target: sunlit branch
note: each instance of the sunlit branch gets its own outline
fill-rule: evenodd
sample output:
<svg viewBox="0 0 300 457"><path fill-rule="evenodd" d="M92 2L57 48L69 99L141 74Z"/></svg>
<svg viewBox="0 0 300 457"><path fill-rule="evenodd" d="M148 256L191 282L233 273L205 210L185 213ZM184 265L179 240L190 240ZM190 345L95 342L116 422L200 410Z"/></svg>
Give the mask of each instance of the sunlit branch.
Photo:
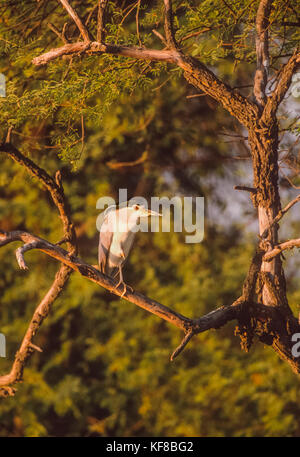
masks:
<svg viewBox="0 0 300 457"><path fill-rule="evenodd" d="M264 261L270 261L285 250L289 250L295 248L295 247L300 248L300 238L298 239L292 239L279 244L265 254L263 258Z"/></svg>

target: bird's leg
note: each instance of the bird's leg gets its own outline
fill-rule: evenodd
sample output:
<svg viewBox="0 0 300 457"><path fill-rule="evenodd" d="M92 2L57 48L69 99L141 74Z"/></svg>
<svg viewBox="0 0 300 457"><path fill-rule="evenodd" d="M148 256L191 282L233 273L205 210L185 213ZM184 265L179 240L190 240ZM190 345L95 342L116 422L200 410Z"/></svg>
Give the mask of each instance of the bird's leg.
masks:
<svg viewBox="0 0 300 457"><path fill-rule="evenodd" d="M124 296L127 291L127 288L130 288L132 292L133 290L133 288L125 283L123 279L122 266L123 265L119 265L119 270L117 274L119 273L119 281L115 288L118 288L122 283L124 288L124 289L121 295L121 299Z"/></svg>
<svg viewBox="0 0 300 457"><path fill-rule="evenodd" d="M124 288L122 295L121 296L121 298L122 298L126 292L127 288L125 283L123 279L122 268L121 264L120 266L119 264L119 281L117 285L116 286L117 289L122 283Z"/></svg>
<svg viewBox="0 0 300 457"><path fill-rule="evenodd" d="M114 280L120 273L119 272L119 268L113 277Z"/></svg>

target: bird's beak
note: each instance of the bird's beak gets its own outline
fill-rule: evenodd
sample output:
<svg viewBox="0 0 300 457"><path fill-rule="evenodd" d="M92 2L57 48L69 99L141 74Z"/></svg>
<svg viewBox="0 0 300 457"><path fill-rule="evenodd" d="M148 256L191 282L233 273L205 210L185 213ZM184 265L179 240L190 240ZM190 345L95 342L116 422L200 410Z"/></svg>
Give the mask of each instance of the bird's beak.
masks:
<svg viewBox="0 0 300 457"><path fill-rule="evenodd" d="M158 216L162 217L162 214L159 213L151 210L146 210L146 215L149 216Z"/></svg>

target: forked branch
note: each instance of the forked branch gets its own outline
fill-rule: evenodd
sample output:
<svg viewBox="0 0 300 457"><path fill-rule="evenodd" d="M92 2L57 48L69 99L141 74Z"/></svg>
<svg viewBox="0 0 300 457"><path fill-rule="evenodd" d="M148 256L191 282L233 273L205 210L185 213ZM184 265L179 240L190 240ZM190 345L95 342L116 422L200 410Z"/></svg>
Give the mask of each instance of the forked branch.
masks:
<svg viewBox="0 0 300 457"><path fill-rule="evenodd" d="M277 84L274 90L270 96L267 100L262 116L262 119L265 123L268 119L272 119L275 115L277 111L279 106L290 87L292 80L293 76L300 67L300 52L298 47L290 58L287 63L283 65L279 73Z"/></svg>
<svg viewBox="0 0 300 457"><path fill-rule="evenodd" d="M297 203L300 202L300 193L297 197L287 204L284 208L280 210L276 216L262 234L261 237L262 239L266 238L270 229L281 220L284 215Z"/></svg>
<svg viewBox="0 0 300 457"><path fill-rule="evenodd" d="M280 254L284 251L293 249L294 248L300 248L300 238L296 239L292 239L281 243L277 245L271 250L266 253L263 258L263 260L268 262L275 258L276 256Z"/></svg>
<svg viewBox="0 0 300 457"><path fill-rule="evenodd" d="M172 6L170 0L164 0L165 10L165 31L168 49L158 50L138 47L104 43L102 34L102 42L99 41L99 32L97 41L90 41L86 39L84 42L79 42L66 44L61 47L53 49L41 55L34 58L32 62L35 65L44 65L53 60L66 55L83 54L93 55L110 54L141 60L159 61L172 63L183 69L186 80L222 104L224 108L239 120L244 125L248 127L254 125L258 117L258 107L252 102L242 95L237 89L233 89L214 74L210 69L197 59L184 55L182 51L178 48L175 38L172 13ZM103 17L99 20L103 23ZM66 5L69 3L63 0Z"/></svg>

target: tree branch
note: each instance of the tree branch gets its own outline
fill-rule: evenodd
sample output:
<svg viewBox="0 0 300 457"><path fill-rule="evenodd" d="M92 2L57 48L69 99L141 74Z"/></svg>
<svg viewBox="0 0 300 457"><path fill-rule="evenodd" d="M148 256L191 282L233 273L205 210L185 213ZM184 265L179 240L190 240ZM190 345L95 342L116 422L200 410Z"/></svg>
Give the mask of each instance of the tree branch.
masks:
<svg viewBox="0 0 300 457"><path fill-rule="evenodd" d="M100 55L104 53L119 55L136 59L155 61L163 61L175 64L184 70L184 75L187 81L197 88L201 90L215 99L244 125L253 127L256 122L258 115L258 109L256 105L239 93L239 91L222 82L215 74L199 61L195 59L185 55L181 52L173 50L162 50L139 48L120 45L108 44L103 44L96 42L76 42L78 43L67 44L59 48L53 49L46 53L34 58L32 63L36 65L43 65L59 57L81 53Z"/></svg>
<svg viewBox="0 0 300 457"><path fill-rule="evenodd" d="M183 350L190 340L194 335L195 334L192 328L190 328L186 333L182 341L179 346L175 349L173 353L171 354L170 361L173 361Z"/></svg>
<svg viewBox="0 0 300 457"><path fill-rule="evenodd" d="M256 22L256 45L257 67L254 79L254 94L257 104L261 107L265 105L266 99L265 89L266 89L268 75L269 57L268 31L269 23L269 17L273 0L261 0L257 11Z"/></svg>
<svg viewBox="0 0 300 457"><path fill-rule="evenodd" d="M279 106L287 92L290 86L292 79L293 75L297 70L300 66L300 55L299 48L297 48L286 64L281 68L280 75L275 88L271 96L267 100L262 116L262 120L266 123L268 119L272 119L275 115Z"/></svg>
<svg viewBox="0 0 300 457"><path fill-rule="evenodd" d="M279 244L265 254L263 258L263 261L268 262L270 261L282 252L286 250L288 250L292 249L296 247L300 248L300 238L298 239L292 239Z"/></svg>
<svg viewBox="0 0 300 457"><path fill-rule="evenodd" d="M73 9L67 0L59 0L68 13L69 15L73 20L77 26L82 36L85 41L91 41L88 31L82 22L76 11Z"/></svg>
<svg viewBox="0 0 300 457"><path fill-rule="evenodd" d="M152 29L152 32L161 40L163 44L167 47L168 45L166 41L166 40L161 33L154 29Z"/></svg>
<svg viewBox="0 0 300 457"><path fill-rule="evenodd" d="M243 295L229 307L221 307L200 318L194 320L186 317L155 301L137 292L127 288L123 298L183 330L186 332L192 331L194 335L200 333L212 328L218 328L224 325L229 321L237 317L242 305L252 299L254 289L261 260L262 253L260 252L255 254L248 273L243 289ZM122 285L116 290L116 282L102 273L97 269L85 263L79 258L74 256L64 249L30 233L22 231L5 232L0 230L0 247L15 241L21 241L25 244L16 250L16 256L20 269L28 269L24 257L24 253L33 249L37 249L56 259L91 281L118 295L122 295L123 289Z"/></svg>
<svg viewBox="0 0 300 457"><path fill-rule="evenodd" d="M194 86L209 95L223 105L223 107L246 127L252 129L255 127L258 117L258 107L244 96L236 89L234 89L219 79L212 71L199 61L197 59L187 56L181 53L177 63L177 65L185 71L184 75L186 80Z"/></svg>
<svg viewBox="0 0 300 457"><path fill-rule="evenodd" d="M62 264L55 277L53 284L36 309L15 358L10 374L0 377L0 386L4 386L10 384L21 381L26 362L34 350L40 350L33 342L33 338L42 324L43 320L48 316L53 304L64 288L72 272L71 268ZM0 145L0 151L4 152L16 162L22 165L33 176L37 178L50 193L53 201L59 212L63 225L64 239L71 254L77 254L77 243L75 230L71 219L69 206L64 193L60 171L57 171L54 179L43 169L41 168L15 148L10 142L12 130L10 129L6 139L6 143ZM24 247L23 251L19 248L16 253L17 259L21 269L26 269L27 267L23 257ZM2 388L0 390L0 396L14 395L15 390L11 388ZM1 236L2 232L0 230L0 246L9 243L10 237L6 239ZM33 241L30 248L34 248L35 244Z"/></svg>
<svg viewBox="0 0 300 457"><path fill-rule="evenodd" d="M33 176L37 178L50 193L53 201L59 212L62 221L64 232L64 236L68 243L68 247L74 254L77 252L76 241L76 233L71 219L69 206L66 200L61 182L61 178L60 171L57 172L56 179L52 178L46 171L38 166L30 159L26 157L16 148L10 143L4 143L0 145L0 152L4 152L16 162L23 166Z"/></svg>
<svg viewBox="0 0 300 457"><path fill-rule="evenodd" d="M111 292L121 295L123 291L122 284L116 290L116 282L109 277L103 274L97 269L85 263L80 259L64 249L30 233L22 231L5 232L0 230L0 247L15 241L22 241L25 245L18 249L16 255L19 266L23 269L27 267L26 263L23 256L25 252L33 249L37 249L56 259L79 273L88 279L98 284ZM184 330L188 328L192 321L153 300L147 298L137 292L131 291L128 288L123 298L141 307L167 321Z"/></svg>
<svg viewBox="0 0 300 457"><path fill-rule="evenodd" d="M252 193L257 193L257 189L252 187L236 185L235 187L234 185L234 190L244 191Z"/></svg>
<svg viewBox="0 0 300 457"><path fill-rule="evenodd" d="M59 57L81 53L100 55L104 53L119 55L136 59L155 61L163 61L175 64L184 70L184 75L187 81L219 102L246 127L252 127L256 124L258 117L258 107L241 94L237 89L233 89L228 85L223 82L206 66L196 59L185 55L178 49L173 28L172 7L171 0L164 0L165 10L165 32L169 49L165 50L148 49L129 46L102 43L98 41L89 41L66 44L62 47L53 49L46 53L34 58L32 62L35 65L43 65ZM71 8L67 0L60 0L67 10ZM78 18L76 19L77 26L79 26Z"/></svg>
<svg viewBox="0 0 300 457"><path fill-rule="evenodd" d="M105 39L105 13L107 5L108 0L98 0L98 8L97 27L97 40L99 43L103 43Z"/></svg>
<svg viewBox="0 0 300 457"><path fill-rule="evenodd" d="M7 395L6 389L1 389L1 387L16 383L22 380L24 368L27 361L31 355L35 350L40 350L32 342L35 335L42 324L43 320L48 316L52 308L54 302L62 292L67 282L72 270L64 265L62 265L56 275L53 283L49 290L37 307L33 315L20 347L17 353L10 372L6 375L0 377L0 395ZM14 395L14 390L9 390L8 395Z"/></svg>
<svg viewBox="0 0 300 457"><path fill-rule="evenodd" d="M164 0L165 12L164 28L168 47L171 49L177 49L178 47L175 37L174 27L173 20L172 4L172 0Z"/></svg>
<svg viewBox="0 0 300 457"><path fill-rule="evenodd" d="M141 1L142 0L138 0L137 4L136 19L136 29L137 37L139 42L139 46L142 47L142 44L140 36L139 18L140 9Z"/></svg>
<svg viewBox="0 0 300 457"><path fill-rule="evenodd" d="M33 249L37 249L56 259L64 264L57 276L50 290L36 310L10 373L0 378L0 386L11 384L21 379L25 363L33 349L32 339L37 329L49 312L52 304L61 291L68 277L70 268L78 272L84 277L112 292L120 296L124 289L116 289L116 283L97 269L87 264L64 249L41 238L24 231L5 232L0 230L0 247L15 241L21 241L25 244L16 250L16 255L19 266L23 269L28 268L24 259L24 253ZM275 328L279 328L278 318L282 321L284 315L278 314L279 310L260 304L254 303L253 298L255 291L255 287L262 260L263 251L258 250L253 257L248 273L243 286L243 294L230 306L218 308L197 319L190 319L151 299L139 293L128 288L123 298L183 330L185 334L184 339L171 356L172 361L181 352L193 336L213 328L217 329L234 319L243 322L250 317L273 322ZM276 346L275 350L289 362L295 372L300 373L300 361L294 359L287 349L287 337L280 335L281 344ZM299 330L294 319L293 324L295 328Z"/></svg>
<svg viewBox="0 0 300 457"><path fill-rule="evenodd" d="M300 193L297 197L287 204L285 208L281 209L276 216L271 222L269 226L265 229L261 236L262 239L266 238L268 234L270 229L277 223L282 219L282 218L296 203L300 201Z"/></svg>
<svg viewBox="0 0 300 457"><path fill-rule="evenodd" d="M51 31L52 30L66 45L68 42L68 41L64 35L64 33L63 32L59 32L59 31L53 24L49 23L47 24Z"/></svg>
<svg viewBox="0 0 300 457"><path fill-rule="evenodd" d="M175 52L170 50L162 50L138 48L129 46L109 44L102 44L98 42L78 42L76 43L68 44L58 48L52 49L48 52L33 59L32 63L35 65L43 65L59 57L66 55L79 54L83 53L99 55L103 54L103 53L119 55L136 59L156 61L165 61L175 63L177 57Z"/></svg>

